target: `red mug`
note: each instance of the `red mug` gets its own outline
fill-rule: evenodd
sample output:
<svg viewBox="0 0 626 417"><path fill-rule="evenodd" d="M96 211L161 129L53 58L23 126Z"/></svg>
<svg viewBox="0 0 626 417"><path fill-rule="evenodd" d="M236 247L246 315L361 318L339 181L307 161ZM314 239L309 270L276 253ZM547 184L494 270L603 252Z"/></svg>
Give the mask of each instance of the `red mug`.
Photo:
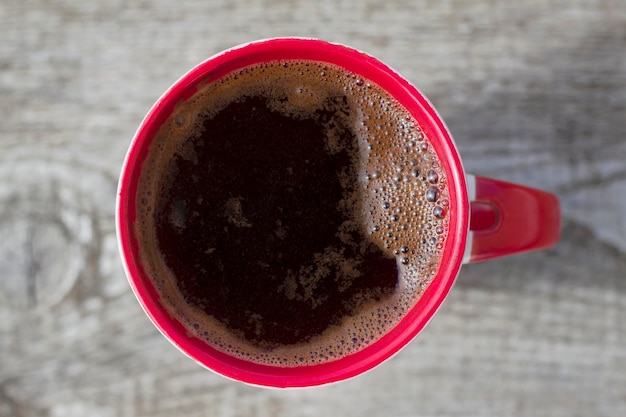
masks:
<svg viewBox="0 0 626 417"><path fill-rule="evenodd" d="M560 212L558 200L552 194L515 184L465 174L452 137L441 118L423 94L393 70L373 57L346 46L313 39L291 38L277 38L245 44L218 54L199 64L180 79L156 102L141 124L129 148L120 176L116 209L116 222L119 247L128 280L139 302L156 327L180 350L202 365L226 377L253 385L282 388L316 386L348 379L372 369L393 355L415 338L434 315L451 289L462 264L486 260L516 253L550 247L557 242L560 231ZM448 190L448 233L442 251L441 263L435 276L407 314L390 330L376 341L360 350L338 359L313 365L284 367L262 364L235 357L213 347L191 333L185 326L166 311L138 256L139 242L134 227L137 217L138 204L137 197L138 179L152 139L159 128L169 117L178 103L192 97L197 85L209 76L215 79L245 67L268 61L305 60L333 64L379 86L387 92L416 119L437 155L447 178Z"/></svg>

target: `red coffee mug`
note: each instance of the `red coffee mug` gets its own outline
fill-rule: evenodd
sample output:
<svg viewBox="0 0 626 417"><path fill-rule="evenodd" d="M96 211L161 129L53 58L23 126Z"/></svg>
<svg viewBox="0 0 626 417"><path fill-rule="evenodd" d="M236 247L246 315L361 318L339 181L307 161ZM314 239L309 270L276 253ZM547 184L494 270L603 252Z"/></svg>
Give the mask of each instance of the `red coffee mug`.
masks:
<svg viewBox="0 0 626 417"><path fill-rule="evenodd" d="M116 212L116 221L119 246L126 273L132 288L141 305L158 329L179 349L202 365L224 376L250 384L272 387L296 387L315 386L344 380L370 370L396 353L416 336L434 315L449 292L463 263L476 262L525 251L549 247L557 242L560 230L560 213L558 200L551 194L519 185L465 174L453 140L443 121L425 97L405 79L377 59L348 47L319 40L294 38L279 38L254 42L233 48L212 57L195 67L174 84L156 103L142 122L129 148L120 176ZM449 204L448 208L449 228L440 267L437 274L408 314L386 334L366 348L337 360L316 365L286 367L262 365L227 355L190 334L182 324L170 316L160 302L158 294L139 261L139 249L133 226L137 216L137 194L138 180L151 140L159 128L169 117L177 103L190 97L198 83L209 75L214 79L247 66L277 60L310 60L334 64L373 82L387 91L417 119L440 160L448 180Z"/></svg>

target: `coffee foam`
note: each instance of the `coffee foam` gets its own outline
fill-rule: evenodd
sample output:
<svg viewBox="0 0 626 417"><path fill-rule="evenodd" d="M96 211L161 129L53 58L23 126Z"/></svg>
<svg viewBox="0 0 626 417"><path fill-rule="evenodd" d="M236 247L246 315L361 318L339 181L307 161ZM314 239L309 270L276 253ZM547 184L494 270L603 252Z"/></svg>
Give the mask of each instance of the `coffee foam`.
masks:
<svg viewBox="0 0 626 417"><path fill-rule="evenodd" d="M150 150L150 156L144 165L138 193L139 210L136 231L142 247L141 260L147 272L151 276L167 310L187 327L189 334L207 341L214 348L243 359L269 365L284 366L311 365L337 359L360 350L375 342L401 320L415 303L436 273L447 234L448 193L446 176L428 139L412 115L386 92L375 84L333 65L310 61L278 61L244 68L215 81L198 84L197 93L188 100L180 103L156 135ZM186 304L177 289L172 276L157 248L153 212L162 185L160 175L172 154L179 151L184 140L200 135L204 119L212 117L229 104L251 96L267 97L272 109L294 118L303 118L320 109L326 110L330 99L339 98L347 100L350 110L345 121L355 128L359 151L352 156L358 170L357 190L344 196L340 208L355 213L353 224L346 225L349 229L357 228L389 257L395 259L398 267L398 288L391 297L378 301L367 301L354 316L345 317L340 326L332 326L320 335L305 343L267 349L251 344L199 309ZM346 276L350 276L351 262L329 250L319 256L318 266L328 262L341 263ZM330 154L341 151L343 145L331 135L325 143ZM294 296L294 276L286 277L282 289L287 297ZM185 159L194 160L194 152L186 152ZM316 280L314 273L306 279ZM347 185L349 177L341 181Z"/></svg>

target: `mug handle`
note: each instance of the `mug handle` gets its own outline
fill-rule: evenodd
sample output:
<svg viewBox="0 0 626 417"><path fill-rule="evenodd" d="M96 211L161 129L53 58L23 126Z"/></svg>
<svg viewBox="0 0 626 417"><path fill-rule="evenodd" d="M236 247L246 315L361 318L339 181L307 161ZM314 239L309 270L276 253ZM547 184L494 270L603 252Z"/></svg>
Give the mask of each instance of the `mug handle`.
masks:
<svg viewBox="0 0 626 417"><path fill-rule="evenodd" d="M484 177L467 175L467 181L470 204L470 225L463 263L478 262L513 254L550 247L558 241L560 233L560 209L558 199L552 194L529 187Z"/></svg>

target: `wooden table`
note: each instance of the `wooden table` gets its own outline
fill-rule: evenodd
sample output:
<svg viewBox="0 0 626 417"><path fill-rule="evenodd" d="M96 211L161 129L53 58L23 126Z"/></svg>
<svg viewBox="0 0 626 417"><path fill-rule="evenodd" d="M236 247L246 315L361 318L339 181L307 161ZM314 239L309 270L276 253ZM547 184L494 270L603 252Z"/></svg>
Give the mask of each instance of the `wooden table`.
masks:
<svg viewBox="0 0 626 417"><path fill-rule="evenodd" d="M292 2L288 0L204 1L31 1L3 0L0 11L0 416L455 416L626 416L626 4L621 0L510 1L413 0ZM212 374L183 356L154 329L129 290L117 253L114 226L116 182L126 148L143 115L166 88L194 64L223 49L254 39L288 35L314 36L355 46L381 58L407 77L428 95L450 126L469 172L527 184L558 194L564 215L562 241L555 248L465 267L442 310L418 339L386 364L356 380L312 390L278 391L249 387Z"/></svg>

